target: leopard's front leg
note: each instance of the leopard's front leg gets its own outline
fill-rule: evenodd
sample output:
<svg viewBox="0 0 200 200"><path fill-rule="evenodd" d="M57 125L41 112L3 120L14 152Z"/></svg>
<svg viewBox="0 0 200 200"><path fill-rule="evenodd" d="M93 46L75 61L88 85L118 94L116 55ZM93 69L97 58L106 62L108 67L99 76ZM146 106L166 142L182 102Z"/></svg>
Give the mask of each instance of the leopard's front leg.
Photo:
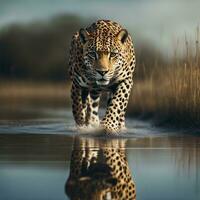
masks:
<svg viewBox="0 0 200 200"><path fill-rule="evenodd" d="M125 114L128 103L129 98L133 82L131 78L128 79L123 81L115 88L113 92L113 96L110 102L106 111L106 113L102 121L101 122L101 126L105 129L107 133L117 133L123 129L125 128Z"/></svg>
<svg viewBox="0 0 200 200"><path fill-rule="evenodd" d="M88 125L94 128L100 127L99 126L99 118L98 113L100 97L100 93L99 91L91 90L89 95L88 97L87 112L86 121Z"/></svg>
<svg viewBox="0 0 200 200"><path fill-rule="evenodd" d="M72 83L71 93L72 103L72 110L75 121L78 127L81 128L85 126L86 124L86 117L87 107L88 95L88 91L86 90L84 90L74 83Z"/></svg>

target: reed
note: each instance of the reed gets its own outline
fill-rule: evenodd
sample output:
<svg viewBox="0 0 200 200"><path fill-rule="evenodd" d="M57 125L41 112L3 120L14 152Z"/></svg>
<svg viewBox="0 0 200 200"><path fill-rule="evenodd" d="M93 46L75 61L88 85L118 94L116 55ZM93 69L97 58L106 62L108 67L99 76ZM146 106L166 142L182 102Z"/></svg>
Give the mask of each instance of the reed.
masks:
<svg viewBox="0 0 200 200"><path fill-rule="evenodd" d="M184 58L178 57L176 53L172 61L164 66L158 66L154 67L150 75L145 77L144 79L136 82L131 96L129 105L128 114L136 116L137 115L145 117L153 117L157 119L161 123L166 123L177 126L182 127L200 127L200 67L199 34L199 29L197 29L197 36L193 46L185 37L185 53Z"/></svg>

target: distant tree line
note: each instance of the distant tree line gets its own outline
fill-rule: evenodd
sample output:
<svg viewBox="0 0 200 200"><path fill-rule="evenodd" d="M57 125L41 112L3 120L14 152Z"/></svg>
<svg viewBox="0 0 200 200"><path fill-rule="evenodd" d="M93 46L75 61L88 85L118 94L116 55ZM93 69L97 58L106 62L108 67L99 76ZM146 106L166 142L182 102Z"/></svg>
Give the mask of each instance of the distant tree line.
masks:
<svg viewBox="0 0 200 200"><path fill-rule="evenodd" d="M83 26L84 22L79 18L75 16L70 16L65 16L57 17L47 22L42 22L34 23L27 25L13 25L9 27L5 28L0 33L0 77L8 78L23 79L57 80L65 80L67 77L67 69L68 51L71 38L74 32L78 30Z"/></svg>

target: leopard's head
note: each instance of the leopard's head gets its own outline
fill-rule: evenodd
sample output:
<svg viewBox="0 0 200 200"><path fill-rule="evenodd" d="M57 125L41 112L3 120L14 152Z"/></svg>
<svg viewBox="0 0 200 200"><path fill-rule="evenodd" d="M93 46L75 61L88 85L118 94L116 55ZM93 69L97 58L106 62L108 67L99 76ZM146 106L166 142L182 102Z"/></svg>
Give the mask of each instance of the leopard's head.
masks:
<svg viewBox="0 0 200 200"><path fill-rule="evenodd" d="M85 68L86 77L90 80L95 81L97 85L108 85L111 79L116 77L120 75L120 70L124 65L126 61L126 42L129 34L126 29L115 29L117 30L110 29L108 25L102 20L102 23L96 24L92 26L88 29L80 29L79 34L83 49L83 60Z"/></svg>

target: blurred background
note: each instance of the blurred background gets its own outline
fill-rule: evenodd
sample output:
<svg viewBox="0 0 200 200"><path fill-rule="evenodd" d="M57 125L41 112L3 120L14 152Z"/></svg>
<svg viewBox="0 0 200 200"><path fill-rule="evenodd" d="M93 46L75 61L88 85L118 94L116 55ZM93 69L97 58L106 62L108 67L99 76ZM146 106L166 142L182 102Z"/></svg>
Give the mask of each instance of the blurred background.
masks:
<svg viewBox="0 0 200 200"><path fill-rule="evenodd" d="M198 86L200 80L199 65L199 46L200 0L194 0L122 0L56 0L0 0L0 101L6 103L10 102L14 103L19 102L30 101L36 103L48 99L48 103L52 102L57 104L68 105L69 101L69 90L68 61L70 40L74 32L98 19L110 19L115 21L127 28L133 38L135 46L137 58L137 67L135 75L135 85L131 100L129 105L131 109L129 114L133 116L139 115L146 116L160 116L161 114L166 121L176 121L182 122L186 115L191 117L188 122L200 120L199 113L200 93ZM149 97L144 99L144 96Z"/></svg>
<svg viewBox="0 0 200 200"><path fill-rule="evenodd" d="M1 78L16 79L42 80L64 81L68 78L67 73L67 64L70 40L74 32L98 19L110 19L118 22L128 29L133 37L136 48L137 55L140 56L138 62L143 62L148 66L155 58L160 59L169 59L174 53L175 46L178 40L184 41L185 34L189 37L194 37L195 30L199 23L200 15L198 10L200 6L200 1L196 0L189 1L183 0L127 0L123 1L115 0L101 0L56 0L0 0L0 72Z"/></svg>

